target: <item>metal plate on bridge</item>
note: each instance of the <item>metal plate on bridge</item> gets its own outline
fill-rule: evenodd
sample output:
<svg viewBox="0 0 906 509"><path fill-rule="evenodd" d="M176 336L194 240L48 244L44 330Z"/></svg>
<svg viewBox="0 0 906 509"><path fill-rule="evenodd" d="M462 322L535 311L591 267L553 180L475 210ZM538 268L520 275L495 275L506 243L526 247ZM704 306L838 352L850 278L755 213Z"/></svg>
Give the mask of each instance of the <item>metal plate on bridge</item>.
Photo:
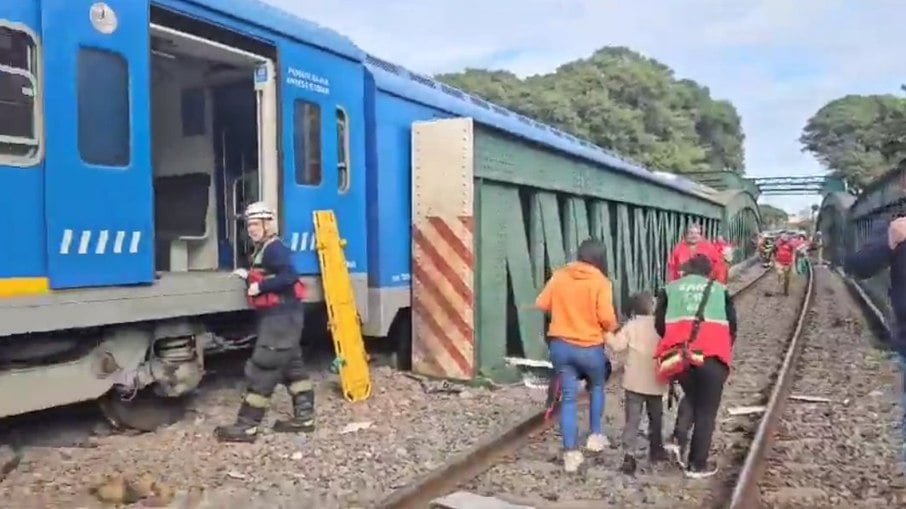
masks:
<svg viewBox="0 0 906 509"><path fill-rule="evenodd" d="M478 495L470 492L458 491L438 499L432 500L432 509L537 509L533 506L514 504L492 497Z"/></svg>

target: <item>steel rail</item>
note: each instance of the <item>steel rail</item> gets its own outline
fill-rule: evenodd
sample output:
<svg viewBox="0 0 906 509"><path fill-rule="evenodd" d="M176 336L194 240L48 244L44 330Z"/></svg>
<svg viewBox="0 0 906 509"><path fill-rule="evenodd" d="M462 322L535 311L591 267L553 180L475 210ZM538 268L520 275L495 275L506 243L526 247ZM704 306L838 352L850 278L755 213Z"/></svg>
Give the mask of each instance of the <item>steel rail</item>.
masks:
<svg viewBox="0 0 906 509"><path fill-rule="evenodd" d="M770 448L794 380L796 367L803 345L802 334L808 313L812 306L814 283L814 268L809 262L807 285L797 321L786 350L785 355L763 415L759 423L756 434L748 449L743 466L735 483L729 503L728 509L758 509L762 507L758 486Z"/></svg>
<svg viewBox="0 0 906 509"><path fill-rule="evenodd" d="M376 506L380 509L423 509L431 506L431 501L456 490L457 487L488 470L503 457L514 452L531 437L549 428L557 421L553 418L545 419L546 409L529 413L514 425L497 434L483 440L471 449L461 453L445 464L429 472L416 481L393 492ZM731 297L735 298L755 287L770 271L766 270L733 292ZM611 376L611 380L616 380L621 369L617 368Z"/></svg>

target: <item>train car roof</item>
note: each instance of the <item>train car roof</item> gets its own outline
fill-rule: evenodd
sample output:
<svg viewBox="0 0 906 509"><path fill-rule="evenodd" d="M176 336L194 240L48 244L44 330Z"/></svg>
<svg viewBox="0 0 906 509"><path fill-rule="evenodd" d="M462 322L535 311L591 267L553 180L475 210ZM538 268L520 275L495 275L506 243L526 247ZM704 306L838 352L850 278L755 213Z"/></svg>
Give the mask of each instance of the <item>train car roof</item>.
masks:
<svg viewBox="0 0 906 509"><path fill-rule="evenodd" d="M368 55L365 60L366 66L372 74L379 89L453 114L472 118L482 124L490 126L531 141L552 147L574 156L608 166L618 171L631 174L641 179L714 203L718 203L714 198L700 189L698 184L676 176L664 177L618 155L579 138L489 102L460 90L376 57Z"/></svg>
<svg viewBox="0 0 906 509"><path fill-rule="evenodd" d="M183 1L213 10L254 24L354 60L360 62L364 61L366 53L351 40L338 32L302 18L283 9L258 0L183 0ZM161 4L170 4L168 0L161 0Z"/></svg>

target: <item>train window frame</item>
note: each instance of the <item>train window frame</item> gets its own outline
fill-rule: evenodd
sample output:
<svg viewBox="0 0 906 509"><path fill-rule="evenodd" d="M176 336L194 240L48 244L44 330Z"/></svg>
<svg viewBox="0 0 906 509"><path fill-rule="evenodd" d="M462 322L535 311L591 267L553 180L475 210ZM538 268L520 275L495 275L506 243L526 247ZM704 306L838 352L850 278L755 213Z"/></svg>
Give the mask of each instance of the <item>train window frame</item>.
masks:
<svg viewBox="0 0 906 509"><path fill-rule="evenodd" d="M319 103L301 98L293 100L293 116L292 120L293 130L293 152L294 180L297 185L307 187L319 187L323 182L323 117L322 107ZM311 123L312 117L311 112L313 112L315 121ZM317 178L312 178L314 174ZM312 143L313 138L316 142Z"/></svg>
<svg viewBox="0 0 906 509"><path fill-rule="evenodd" d="M44 158L45 150L45 138L44 127L42 62L43 49L41 41L36 32L24 24L0 19L0 29L23 35L29 40L31 53L25 58L30 69L24 69L13 67L0 63L0 70L4 74L26 77L31 86L31 96L33 100L32 115L34 137L30 139L0 134L0 166L27 168L35 167L41 164ZM15 147L33 147L20 154L11 152Z"/></svg>
<svg viewBox="0 0 906 509"><path fill-rule="evenodd" d="M346 109L341 106L336 106L336 113L337 155L337 189L339 194L347 194L351 187L351 170L350 131L350 118Z"/></svg>
<svg viewBox="0 0 906 509"><path fill-rule="evenodd" d="M132 116L133 108L131 90L131 67L128 60L124 54L118 51L95 46L80 45L76 57L76 146L79 158L84 164L95 167L115 169L125 171L132 166L134 157ZM96 55L104 55L123 65L124 74L125 118L118 121L124 121L126 134L125 139L126 143L125 161L108 159L112 153L103 155L103 160L92 160L86 157L86 153L83 144L83 131L82 127L83 113L81 67L82 57L92 53ZM110 96L107 95L104 103L110 104ZM94 92L94 87L90 87L90 91ZM122 132L122 128L114 131ZM110 76L105 77L109 80Z"/></svg>

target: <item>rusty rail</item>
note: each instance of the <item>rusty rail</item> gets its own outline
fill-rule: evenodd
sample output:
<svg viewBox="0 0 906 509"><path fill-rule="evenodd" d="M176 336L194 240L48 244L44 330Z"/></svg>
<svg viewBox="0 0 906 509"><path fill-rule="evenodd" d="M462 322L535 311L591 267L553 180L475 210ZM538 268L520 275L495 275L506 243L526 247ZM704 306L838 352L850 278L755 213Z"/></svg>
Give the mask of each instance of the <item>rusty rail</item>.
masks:
<svg viewBox="0 0 906 509"><path fill-rule="evenodd" d="M796 365L802 349L802 331L813 300L814 278L814 269L811 262L808 266L808 275L806 293L801 305L800 312L780 369L764 413L761 419L755 436L747 452L744 464L735 484L728 509L758 509L762 508L758 486L759 481L764 468L764 464L790 392L795 374Z"/></svg>
<svg viewBox="0 0 906 509"><path fill-rule="evenodd" d="M380 509L423 509L431 506L431 501L455 490L460 485L488 470L503 457L514 452L532 436L549 428L557 421L553 418L545 420L546 408L531 413L509 428L484 440L473 448L457 455L453 460L431 471L416 481L393 492L376 507ZM735 291L731 296L736 297L755 287L770 271L766 270ZM620 370L616 369L610 380L616 380ZM580 404L585 402L583 397Z"/></svg>

